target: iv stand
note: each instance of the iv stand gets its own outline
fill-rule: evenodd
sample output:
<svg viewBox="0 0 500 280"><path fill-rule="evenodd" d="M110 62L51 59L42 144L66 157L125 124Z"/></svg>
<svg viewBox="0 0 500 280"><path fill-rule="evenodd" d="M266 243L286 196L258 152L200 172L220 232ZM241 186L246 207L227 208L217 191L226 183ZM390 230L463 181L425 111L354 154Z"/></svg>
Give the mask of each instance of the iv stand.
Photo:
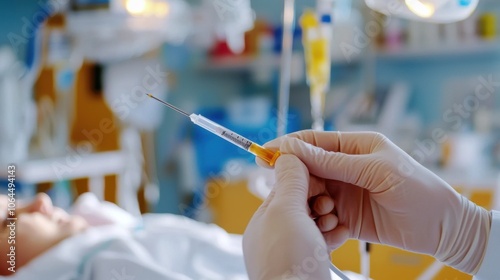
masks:
<svg viewBox="0 0 500 280"><path fill-rule="evenodd" d="M282 136L286 134L287 128L288 113L289 103L291 67L293 40L293 29L295 13L294 5L296 0L284 0L284 5L282 39L282 48L280 70L279 95L278 100L278 112L277 137Z"/></svg>

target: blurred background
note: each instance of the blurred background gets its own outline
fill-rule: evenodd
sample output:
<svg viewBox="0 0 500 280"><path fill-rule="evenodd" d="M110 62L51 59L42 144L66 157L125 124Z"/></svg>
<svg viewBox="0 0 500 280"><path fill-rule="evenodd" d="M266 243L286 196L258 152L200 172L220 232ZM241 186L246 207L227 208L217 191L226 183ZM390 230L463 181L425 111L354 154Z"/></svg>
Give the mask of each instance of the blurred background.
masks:
<svg viewBox="0 0 500 280"><path fill-rule="evenodd" d="M348 131L370 130L382 132L403 149L474 201L487 208L500 207L495 191L500 185L500 43L499 30L500 2L492 0L482 0L473 14L465 20L444 24L418 22L370 10L362 0L327 1L328 18L321 14L321 6L314 1L184 0L19 0L6 3L0 11L0 157L0 192L6 193L8 184L7 165L16 163L16 196L28 199L38 192L48 192L56 205L68 209L78 195L90 191L136 215L149 212L180 214L200 221L216 223L231 233L242 233L250 218L272 187L272 172L259 169L254 162L254 156L195 126L185 117L146 97L150 93L187 111L199 113L260 144L286 133L309 128ZM457 271L434 264L431 258L383 246L373 246L371 253L372 279L471 279ZM360 272L360 255L357 242L350 241L331 255L333 262L342 269ZM326 53L315 62L313 29L317 24L322 37L327 38ZM321 21L307 21L308 9L319 11ZM314 91L318 75L326 79L324 90Z"/></svg>

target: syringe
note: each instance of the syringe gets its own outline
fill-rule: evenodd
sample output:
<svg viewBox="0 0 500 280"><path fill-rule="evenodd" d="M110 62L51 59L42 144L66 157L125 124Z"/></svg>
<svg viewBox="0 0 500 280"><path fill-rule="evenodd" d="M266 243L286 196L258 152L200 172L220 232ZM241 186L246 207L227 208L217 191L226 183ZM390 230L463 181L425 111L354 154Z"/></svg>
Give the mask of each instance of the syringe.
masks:
<svg viewBox="0 0 500 280"><path fill-rule="evenodd" d="M278 151L274 152L259 145L232 131L198 114L189 114L171 104L157 98L150 94L146 94L150 97L158 101L179 113L186 116L190 118L193 123L215 134L233 144L253 154L263 160L267 162L270 166L274 166L276 160L282 154Z"/></svg>

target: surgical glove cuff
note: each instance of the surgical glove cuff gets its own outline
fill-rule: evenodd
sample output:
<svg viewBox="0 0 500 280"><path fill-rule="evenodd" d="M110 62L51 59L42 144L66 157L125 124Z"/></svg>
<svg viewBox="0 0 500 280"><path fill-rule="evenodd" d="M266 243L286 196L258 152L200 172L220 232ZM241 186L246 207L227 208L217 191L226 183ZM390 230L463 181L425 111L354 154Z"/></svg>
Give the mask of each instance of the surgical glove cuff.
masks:
<svg viewBox="0 0 500 280"><path fill-rule="evenodd" d="M439 247L435 255L437 259L446 264L459 270L472 275L478 271L485 254L491 226L491 213L485 209L464 198L462 200L462 211L455 213L454 221L456 221L455 226L449 226L451 222L443 221L442 235Z"/></svg>

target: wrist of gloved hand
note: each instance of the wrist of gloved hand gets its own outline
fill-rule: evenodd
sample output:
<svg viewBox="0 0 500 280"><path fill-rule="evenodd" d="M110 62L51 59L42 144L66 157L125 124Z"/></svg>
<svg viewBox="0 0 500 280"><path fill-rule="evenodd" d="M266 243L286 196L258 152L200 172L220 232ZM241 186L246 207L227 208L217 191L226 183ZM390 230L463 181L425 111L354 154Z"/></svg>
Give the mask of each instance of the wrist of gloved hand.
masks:
<svg viewBox="0 0 500 280"><path fill-rule="evenodd" d="M491 212L475 204L462 196L462 207L455 217L448 218L458 220L451 222L444 220L442 225L444 234L441 237L440 243L435 255L436 259L463 272L474 275L478 271L485 254L491 226ZM454 227L447 227L452 223Z"/></svg>

